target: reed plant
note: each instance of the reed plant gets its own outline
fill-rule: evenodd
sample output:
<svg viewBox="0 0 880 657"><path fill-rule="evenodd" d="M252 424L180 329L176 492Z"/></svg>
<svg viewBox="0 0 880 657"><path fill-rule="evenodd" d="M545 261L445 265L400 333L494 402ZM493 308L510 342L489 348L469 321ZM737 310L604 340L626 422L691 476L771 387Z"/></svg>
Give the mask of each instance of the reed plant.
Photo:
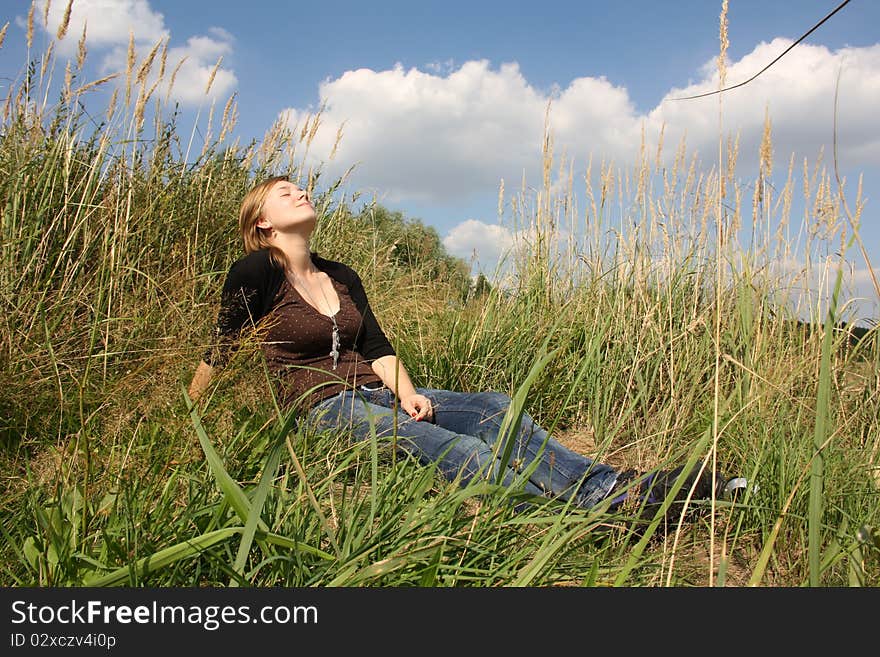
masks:
<svg viewBox="0 0 880 657"><path fill-rule="evenodd" d="M551 124L546 127L542 182L499 194L499 212L519 239L486 288L468 289L466 266L447 255L419 251L426 229L414 222L388 220L388 210L346 194L344 184L305 164L320 113L292 128L283 117L255 144L234 142L235 98L229 100L214 131L214 105L206 101L202 130L182 135L174 112L159 92L174 74L164 70L164 46L160 43L139 63L132 48L127 70L105 80L81 81L85 52L54 86L52 50L29 62L4 105L0 154L2 343L2 583L6 585L497 586L878 585L879 579L880 350L875 329L853 347L845 332L832 329L848 312L835 304L823 315L818 295L805 295L802 308L787 305L785 289L800 285L825 263L821 251L854 240L864 203L846 193L821 166L790 162L782 183L774 183L769 116L757 179L744 182L735 174L739 146L722 135L717 166L707 169L679 143L669 166L646 140L632 166L602 162L575 183L573 162L555 154ZM325 256L346 261L361 273L377 315L419 385L469 390L494 389L512 394L509 429L526 410L568 445L616 466L647 469L685 461L747 477L753 486L734 503L714 499L693 522L663 527L659 516L642 534L632 534L627 515L523 497L520 486L500 487L489 477L462 487L394 452L387 437L352 444L346 435L313 431L275 405L258 348L246 344L197 405L186 398L185 387L209 342L223 276L241 252L235 227L238 203L253 181L269 174L284 173L314 190L320 215L314 246ZM789 214L799 184L808 203L800 227ZM87 93L108 97L103 119L83 108ZM776 263L797 256L805 263L801 271L780 270Z"/></svg>

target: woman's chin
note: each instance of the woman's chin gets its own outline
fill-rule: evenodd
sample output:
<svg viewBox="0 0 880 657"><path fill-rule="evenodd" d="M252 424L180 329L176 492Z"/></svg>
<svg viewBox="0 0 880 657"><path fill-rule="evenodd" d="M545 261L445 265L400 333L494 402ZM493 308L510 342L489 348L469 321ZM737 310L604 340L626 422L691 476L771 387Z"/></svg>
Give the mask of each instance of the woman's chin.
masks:
<svg viewBox="0 0 880 657"><path fill-rule="evenodd" d="M301 216L296 217L292 223L298 230L312 231L315 227L316 223L316 213L312 210L308 212L304 212Z"/></svg>

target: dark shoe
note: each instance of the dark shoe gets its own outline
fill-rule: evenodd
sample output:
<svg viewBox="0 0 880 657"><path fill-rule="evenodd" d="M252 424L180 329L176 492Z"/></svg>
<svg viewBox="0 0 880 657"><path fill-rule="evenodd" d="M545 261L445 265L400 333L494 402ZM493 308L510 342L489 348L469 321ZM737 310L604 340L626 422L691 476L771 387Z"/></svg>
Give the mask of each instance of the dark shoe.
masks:
<svg viewBox="0 0 880 657"><path fill-rule="evenodd" d="M662 470L646 473L640 473L635 470L626 470L619 475L612 492L621 491L613 498L609 510L625 512L632 509L640 522L646 524L653 520L660 508L671 492L676 482L684 471L685 466L681 465L670 470ZM691 501L712 499L713 481L711 470L705 468L701 475L699 462L686 476L666 511L666 524L676 523L681 514L683 504L688 498L692 487ZM717 473L714 481L715 499L725 499L728 495L726 479ZM739 488L739 478L729 481ZM700 505L689 506L689 510L696 510Z"/></svg>

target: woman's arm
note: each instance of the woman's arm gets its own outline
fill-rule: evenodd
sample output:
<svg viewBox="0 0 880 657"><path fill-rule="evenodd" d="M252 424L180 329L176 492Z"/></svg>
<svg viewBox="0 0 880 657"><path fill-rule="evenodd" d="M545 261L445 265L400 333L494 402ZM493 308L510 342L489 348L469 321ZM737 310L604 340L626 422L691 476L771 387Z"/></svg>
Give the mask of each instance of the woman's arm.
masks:
<svg viewBox="0 0 880 657"><path fill-rule="evenodd" d="M409 375L402 362L398 359L392 346L386 337L372 311L360 278L354 270L343 265L346 279L344 282L347 286L352 299L363 319L363 326L355 346L356 350L371 363L372 368L386 386L394 392L400 401L400 406L412 417L417 420L425 419L430 421L433 417L433 410L430 400L423 395L417 393Z"/></svg>
<svg viewBox="0 0 880 657"><path fill-rule="evenodd" d="M433 417L433 410L430 400L423 395L417 393L409 375L402 362L394 355L385 355L371 362L372 369L382 380L385 385L397 395L401 406L410 416L417 420L426 419L430 421Z"/></svg>
<svg viewBox="0 0 880 657"><path fill-rule="evenodd" d="M194 403L204 392L210 383L214 367L203 361L198 365L189 388L188 393Z"/></svg>
<svg viewBox="0 0 880 657"><path fill-rule="evenodd" d="M241 331L247 327L253 327L270 309L269 299L274 299L283 278L283 270L273 264L267 249L249 253L232 264L224 282L217 319L213 333L213 341L195 372L188 393L194 403L204 392L210 383L214 369L224 365L228 360L231 352L236 348Z"/></svg>

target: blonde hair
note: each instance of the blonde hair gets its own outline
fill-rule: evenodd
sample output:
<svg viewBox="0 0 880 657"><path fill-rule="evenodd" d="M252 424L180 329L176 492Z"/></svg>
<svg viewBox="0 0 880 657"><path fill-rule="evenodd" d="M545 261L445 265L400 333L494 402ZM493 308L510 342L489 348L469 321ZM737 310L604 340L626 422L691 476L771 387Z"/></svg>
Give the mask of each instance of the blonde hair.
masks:
<svg viewBox="0 0 880 657"><path fill-rule="evenodd" d="M248 191L241 203L239 215L239 229L243 240L245 253L248 254L263 249L268 249L273 263L279 267L285 268L287 264L286 256L280 249L270 244L268 236L268 230L258 227L257 224L262 215L263 206L269 192L276 183L289 180L287 176L274 176L257 184Z"/></svg>

